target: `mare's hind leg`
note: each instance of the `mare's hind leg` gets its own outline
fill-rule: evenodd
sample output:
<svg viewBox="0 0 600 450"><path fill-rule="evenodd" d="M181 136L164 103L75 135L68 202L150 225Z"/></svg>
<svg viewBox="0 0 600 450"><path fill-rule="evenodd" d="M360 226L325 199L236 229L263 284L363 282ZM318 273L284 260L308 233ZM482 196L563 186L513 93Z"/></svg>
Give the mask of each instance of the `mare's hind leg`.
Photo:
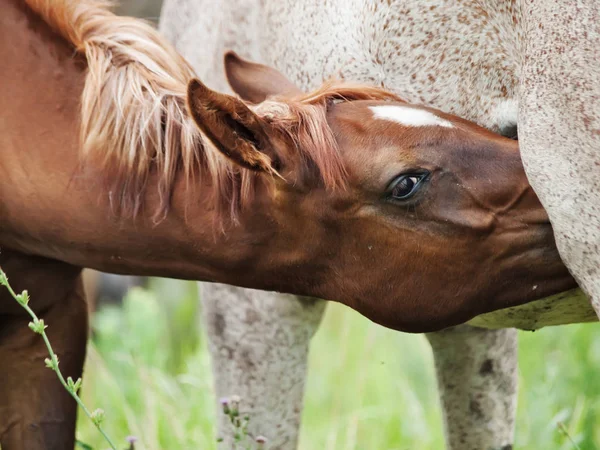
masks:
<svg viewBox="0 0 600 450"><path fill-rule="evenodd" d="M76 403L61 385L54 372L45 367L44 359L49 356L42 338L28 328L29 317L1 287L0 299L0 447L4 450L62 450L74 448L76 413ZM0 264L7 273L11 284L18 291L28 289L31 296L30 306L48 326L46 331L55 351L59 357L60 367L65 377L70 376L76 379L81 376L85 355L87 332L87 308L83 294L83 288L78 269L48 260L10 255L3 251Z"/></svg>
<svg viewBox="0 0 600 450"><path fill-rule="evenodd" d="M444 418L447 446L448 450L512 450L516 408L517 384L517 333L515 329L487 330L464 325L458 327L427 335L433 350Z"/></svg>
<svg viewBox="0 0 600 450"><path fill-rule="evenodd" d="M293 296L239 288L226 285L204 283L202 287L203 312L208 335L217 397L241 396L240 410L250 415L249 430L253 436L263 435L268 439L267 449L296 449L300 425L309 342L319 324L325 308L325 302L320 300L303 299ZM218 404L218 435L224 439L223 449L232 448L234 430Z"/></svg>

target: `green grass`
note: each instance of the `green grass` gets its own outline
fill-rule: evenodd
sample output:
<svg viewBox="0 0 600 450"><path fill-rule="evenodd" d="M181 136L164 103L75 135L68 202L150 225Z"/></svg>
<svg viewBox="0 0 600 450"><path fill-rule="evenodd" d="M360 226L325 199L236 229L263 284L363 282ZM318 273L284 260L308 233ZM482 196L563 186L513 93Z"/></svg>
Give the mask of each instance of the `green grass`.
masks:
<svg viewBox="0 0 600 450"><path fill-rule="evenodd" d="M103 308L93 319L94 336L89 350L83 387L83 398L91 408L103 408L106 412L105 428L125 449L125 437L132 434L139 438L136 449L161 450L216 449L213 433L214 412L210 363L198 318L198 303L194 284L154 279L151 290L136 289L129 294L121 308ZM373 324L347 308L331 303L321 327L312 343L300 448L306 450L386 450L397 449L443 450L442 425L430 349L424 337L393 332ZM600 449L600 328L592 324L550 328L520 335L520 386L516 449L573 450L575 446L556 424L560 422L582 450ZM98 449L106 448L93 426L80 416L78 438Z"/></svg>

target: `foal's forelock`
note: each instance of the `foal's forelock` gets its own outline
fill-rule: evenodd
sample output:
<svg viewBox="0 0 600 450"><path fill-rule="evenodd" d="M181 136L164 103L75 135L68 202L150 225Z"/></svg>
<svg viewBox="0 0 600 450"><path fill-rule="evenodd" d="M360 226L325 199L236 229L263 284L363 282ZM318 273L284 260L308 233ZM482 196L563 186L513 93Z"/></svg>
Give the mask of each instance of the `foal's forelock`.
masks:
<svg viewBox="0 0 600 450"><path fill-rule="evenodd" d="M235 220L240 209L251 201L258 175L228 162L212 145L206 145L198 129L186 111L185 104L187 83L194 76L191 67L158 33L152 26L139 19L115 16L109 9L110 3L102 0L24 0L27 4L86 57L88 66L81 102L81 139L83 160L103 170L114 207L123 215L136 215L142 207L145 189L151 176L158 176L159 203L154 212L154 220L161 220L167 213L176 180L180 175L197 184L200 173L210 176L214 187L209 194L219 212ZM329 82L318 90L295 98L266 102L256 107L256 111L292 142L301 160L318 171L326 188L345 187L346 173L334 135L327 122L327 106L336 101L397 99L394 95L376 88Z"/></svg>

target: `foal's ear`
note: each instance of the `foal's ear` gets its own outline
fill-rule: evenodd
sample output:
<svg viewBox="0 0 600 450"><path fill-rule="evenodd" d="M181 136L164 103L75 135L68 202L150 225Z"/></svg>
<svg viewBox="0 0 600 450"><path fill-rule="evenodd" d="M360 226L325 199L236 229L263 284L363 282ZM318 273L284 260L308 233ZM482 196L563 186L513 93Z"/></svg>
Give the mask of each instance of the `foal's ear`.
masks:
<svg viewBox="0 0 600 450"><path fill-rule="evenodd" d="M242 99L254 103L259 103L272 96L289 96L302 94L301 90L282 74L278 71L270 67L243 59L234 52L230 51L224 55L225 70L228 81L234 92L238 94Z"/></svg>
<svg viewBox="0 0 600 450"><path fill-rule="evenodd" d="M267 124L241 101L235 97L213 91L197 79L193 79L188 83L187 100L187 107L196 124L205 135L223 154L241 166L251 170L277 174L276 168L279 164L265 129Z"/></svg>

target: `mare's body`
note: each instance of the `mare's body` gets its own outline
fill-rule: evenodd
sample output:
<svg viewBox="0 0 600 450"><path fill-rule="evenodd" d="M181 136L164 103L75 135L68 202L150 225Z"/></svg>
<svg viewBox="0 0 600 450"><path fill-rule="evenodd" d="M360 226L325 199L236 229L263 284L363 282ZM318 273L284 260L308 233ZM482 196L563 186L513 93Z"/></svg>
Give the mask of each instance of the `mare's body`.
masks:
<svg viewBox="0 0 600 450"><path fill-rule="evenodd" d="M319 84L324 78L340 74L350 80L371 82L386 87L412 102L422 102L462 116L511 137L517 134L519 96L525 33L551 19L560 21L573 6L558 4L538 9L540 2L530 2L536 13L523 20L520 1L443 2L361 0L321 2L236 0L230 1L166 0L159 26L211 85L226 90L226 81L220 74L222 51L231 48L254 59L276 66L305 90ZM203 285L204 311L209 334L219 397L237 393L254 405L255 422L264 426L260 433L276 428L280 430L275 447L294 448L297 438L309 341L323 314L324 304L317 301L281 301L278 295L219 285ZM456 332L429 335L435 356L451 448L499 448L512 444L516 401L517 367L515 330L488 331L464 327ZM546 138L543 151L539 145L525 149L525 160L537 155L535 161L540 170L530 167L541 195L579 196L576 207L590 211L590 203L581 193L600 192L583 186L598 181L599 176L578 176L579 189L574 189L562 165L578 164L578 158L559 159L551 168L544 152L578 154L583 150L571 141L558 146ZM549 309L541 302L529 310L507 311L475 319L472 323L493 328L512 326L528 329L550 324L594 319L593 311L581 299ZM535 72L556 80L560 85L540 96L535 89L525 89L527 116L533 119L544 106L544 98L559 98L565 76L547 68ZM551 110L564 113L560 122L571 125L571 133L562 139L591 138L576 124L584 110L598 111L597 102L586 96L586 107L574 112L575 102L554 101L562 106ZM586 47L576 39L596 39L596 24L586 16L588 34L573 36L568 45L572 52ZM564 128L546 120L547 130L524 136L527 143L558 133ZM590 221L577 221L578 234L562 232L567 242L587 236ZM600 59L588 58L577 69L579 78L598 79L598 70L585 71L586 66ZM579 275L597 264L598 252L588 249ZM555 42L537 35L533 42L536 49ZM573 253L571 264L576 264L582 249L579 245L566 250ZM547 65L541 56L526 68L532 76L535 65ZM478 408L470 408L465 397L478 398ZM578 171L586 174L593 165L593 153L589 153L587 169ZM554 57L564 43L544 52ZM555 202L554 209L564 215L566 206ZM582 6L588 15L596 10L590 4ZM565 24L551 25L564 35ZM494 371L479 370L491 361ZM570 222L564 219L560 226L569 230ZM563 9L558 15L544 9ZM221 433L228 429L226 422L221 422ZM280 381L283 377L289 382L282 389ZM236 346L243 336L244 347ZM600 48L591 44L589 51ZM534 76L529 86L537 84Z"/></svg>

